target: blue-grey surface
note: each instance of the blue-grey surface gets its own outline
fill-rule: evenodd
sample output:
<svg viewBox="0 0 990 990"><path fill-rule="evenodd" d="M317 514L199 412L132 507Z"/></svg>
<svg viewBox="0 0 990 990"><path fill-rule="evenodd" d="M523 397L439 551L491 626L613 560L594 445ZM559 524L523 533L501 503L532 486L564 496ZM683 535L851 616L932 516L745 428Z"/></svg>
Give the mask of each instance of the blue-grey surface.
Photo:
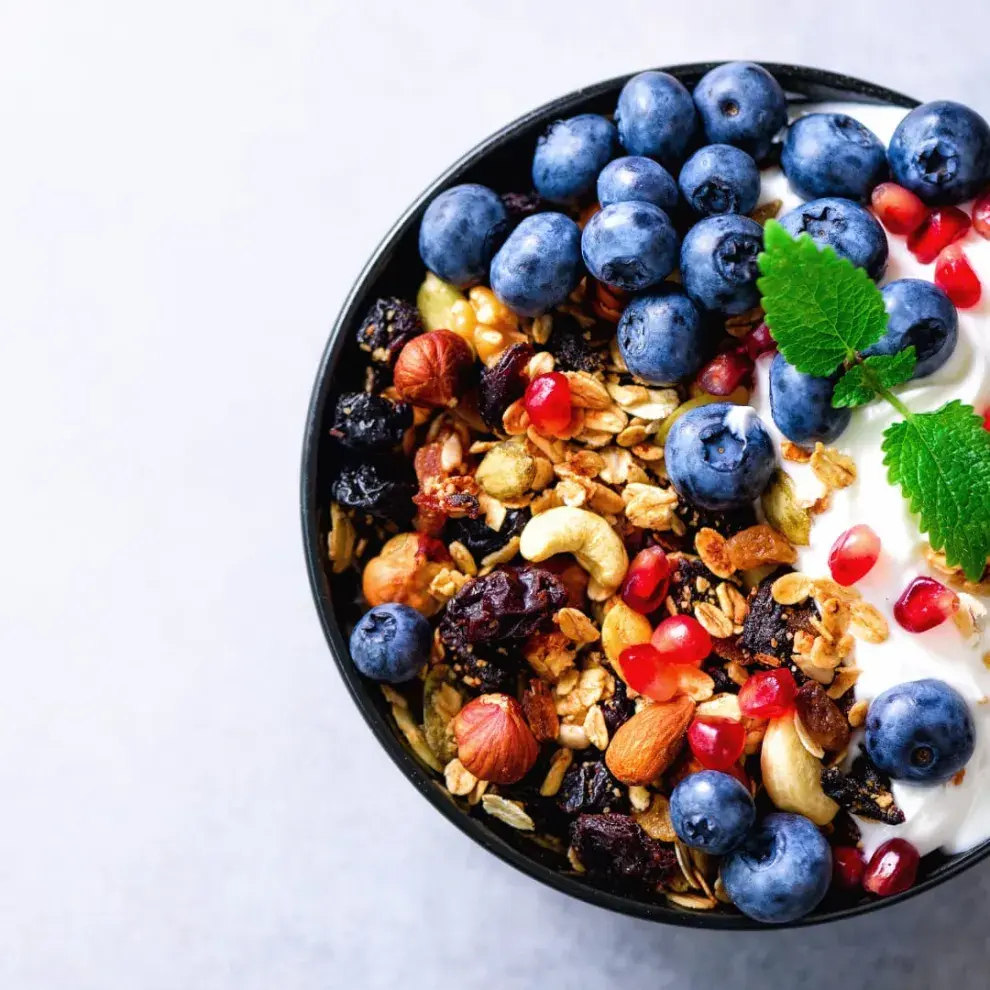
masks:
<svg viewBox="0 0 990 990"><path fill-rule="evenodd" d="M4 532L0 604L0 985L7 990L276 990L572 987L675 988L974 988L986 986L988 867L899 909L826 929L741 936L666 930L606 914L544 889L484 854L431 810L376 748L331 668L305 587L296 517L296 461L307 395L328 326L352 279L394 217L439 170L490 131L536 104L584 83L650 65L732 56L806 62L862 75L921 96L957 98L990 113L986 51L990 9L982 0L959 3L663 3L654 0L346 3L341 0L177 0L164 3L35 0L0 4L0 270L0 422L4 422Z"/></svg>

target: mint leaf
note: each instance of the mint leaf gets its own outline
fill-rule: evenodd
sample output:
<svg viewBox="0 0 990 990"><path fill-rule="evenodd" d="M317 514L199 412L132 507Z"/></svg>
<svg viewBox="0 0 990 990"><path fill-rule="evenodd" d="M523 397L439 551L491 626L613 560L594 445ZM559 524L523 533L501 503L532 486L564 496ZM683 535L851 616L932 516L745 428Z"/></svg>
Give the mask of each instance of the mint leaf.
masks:
<svg viewBox="0 0 990 990"><path fill-rule="evenodd" d="M983 574L990 551L990 433L983 429L982 421L972 408L954 400L933 413L915 414L885 430L883 448L890 482L899 484L913 511L919 514L921 531L927 533L933 548L944 551L950 566L961 566L970 580L977 581Z"/></svg>
<svg viewBox="0 0 990 990"><path fill-rule="evenodd" d="M912 345L904 350L893 355L879 355L869 357L851 367L837 383L833 394L832 405L836 408L861 406L876 398L880 389L888 389L909 381L913 376L916 364L916 351Z"/></svg>
<svg viewBox="0 0 990 990"><path fill-rule="evenodd" d="M764 248L758 260L762 276L758 281L767 323L778 346L787 361L801 372L818 376L830 376L842 364L880 339L887 329L887 316L880 291L864 272L846 259L840 259L831 248L820 249L809 236L791 237L779 222L770 219L765 227Z"/></svg>

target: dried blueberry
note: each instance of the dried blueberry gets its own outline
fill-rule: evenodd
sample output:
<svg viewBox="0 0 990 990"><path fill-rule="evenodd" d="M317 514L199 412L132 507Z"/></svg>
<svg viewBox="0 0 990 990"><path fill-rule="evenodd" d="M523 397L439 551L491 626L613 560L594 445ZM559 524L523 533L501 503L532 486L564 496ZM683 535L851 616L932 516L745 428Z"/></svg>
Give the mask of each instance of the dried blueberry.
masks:
<svg viewBox="0 0 990 990"><path fill-rule="evenodd" d="M556 311L553 315L552 331L546 347L554 357L556 369L560 371L585 371L591 373L602 371L605 367L607 355L605 349L596 346L593 330L584 330L573 317Z"/></svg>
<svg viewBox="0 0 990 990"><path fill-rule="evenodd" d="M370 353L373 361L385 364L393 364L404 343L423 332L423 326L418 310L414 305L396 297L378 299L369 311L357 332L357 341L360 348Z"/></svg>
<svg viewBox="0 0 990 990"><path fill-rule="evenodd" d="M572 765L564 776L558 796L558 806L565 812L573 815L580 812L599 813L618 807L623 795L618 783L609 771L602 760L593 760L588 762Z"/></svg>
<svg viewBox="0 0 990 990"><path fill-rule="evenodd" d="M334 422L329 432L346 446L355 450L384 452L391 449L400 443L406 430L413 425L412 407L402 402L393 402L386 397L362 392L354 392L341 395L337 403Z"/></svg>
<svg viewBox="0 0 990 990"><path fill-rule="evenodd" d="M387 520L407 521L414 515L415 507L412 498L419 489L406 473L400 473L400 468L388 467L370 461L355 465L344 465L331 487L331 498L344 507L357 509Z"/></svg>
<svg viewBox="0 0 990 990"><path fill-rule="evenodd" d="M478 398L478 408L483 421L494 431L502 429L503 415L510 404L523 396L528 380L525 374L526 367L533 354L533 350L528 344L517 343L504 350L494 365L483 369L480 378Z"/></svg>
<svg viewBox="0 0 990 990"><path fill-rule="evenodd" d="M493 530L482 517L475 518L465 517L451 519L444 534L450 541L459 541L469 549L477 561L502 548L512 537L520 534L529 517L525 510L509 510L499 530Z"/></svg>
<svg viewBox="0 0 990 990"><path fill-rule="evenodd" d="M835 766L823 769L821 777L824 792L847 811L858 816L890 825L898 825L905 821L904 812L894 803L889 780L862 754L854 761L849 773L845 774Z"/></svg>
<svg viewBox="0 0 990 990"><path fill-rule="evenodd" d="M619 814L605 814L597 815L583 814L571 825L571 841L580 862L588 872L613 880L638 880L659 884L677 870L676 855L673 848L649 837L632 817Z"/></svg>
<svg viewBox="0 0 990 990"><path fill-rule="evenodd" d="M791 658L795 633L800 630L816 633L810 619L819 617L812 599L797 605L782 606L773 600L771 589L775 579L781 575L779 571L763 580L749 599L750 610L744 622L744 630L739 644L750 654L766 654L788 662Z"/></svg>

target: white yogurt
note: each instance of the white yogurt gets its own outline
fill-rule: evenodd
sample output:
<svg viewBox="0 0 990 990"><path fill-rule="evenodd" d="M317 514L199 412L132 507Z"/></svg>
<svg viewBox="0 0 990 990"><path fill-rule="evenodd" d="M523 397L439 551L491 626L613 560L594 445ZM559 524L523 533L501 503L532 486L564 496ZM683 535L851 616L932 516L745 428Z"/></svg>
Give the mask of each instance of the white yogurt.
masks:
<svg viewBox="0 0 990 990"><path fill-rule="evenodd" d="M929 572L924 556L925 541L899 490L887 482L881 449L883 430L900 417L887 403L877 402L853 412L852 421L834 445L854 458L859 477L851 487L834 493L830 510L814 517L810 547L801 549L798 568L811 576L828 575L827 557L834 540L852 525L865 522L880 536L883 550L878 564L856 587L886 615L891 636L878 646L857 640L856 665L863 671L855 690L858 698L870 699L897 683L928 677L940 678L957 688L970 703L977 729L976 749L961 783L920 786L897 782L892 786L895 799L907 817L897 828L860 820L866 855L887 839L899 835L914 844L923 855L939 848L951 853L963 851L990 838L990 673L981 660L990 647L990 634L982 632L967 643L952 622L920 635L906 632L893 620L893 604L912 578ZM896 390L911 410L930 411L955 398L982 411L990 402L990 242L971 232L964 242L966 254L986 289L978 307L959 311L959 342L950 360L934 374ZM816 110L841 110L865 124L886 144L905 110L859 104L826 104L799 108L798 115ZM921 265L907 249L905 237L889 235L890 259L884 283L906 277L933 279L934 265ZM763 173L761 201L782 200L782 214L804 201L792 191L779 168ZM772 423L768 392L769 357L759 360L753 404L778 444L783 439ZM825 491L807 466L783 462L808 505Z"/></svg>

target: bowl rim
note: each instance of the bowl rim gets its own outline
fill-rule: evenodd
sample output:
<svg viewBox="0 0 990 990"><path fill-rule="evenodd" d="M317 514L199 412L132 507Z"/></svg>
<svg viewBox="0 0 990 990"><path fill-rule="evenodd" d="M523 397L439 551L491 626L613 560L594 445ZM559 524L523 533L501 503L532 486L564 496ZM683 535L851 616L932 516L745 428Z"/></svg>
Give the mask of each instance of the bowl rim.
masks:
<svg viewBox="0 0 990 990"><path fill-rule="evenodd" d="M954 877L990 855L990 840L953 858L934 874L903 893L837 910L813 914L783 925L769 926L740 915L711 912L673 911L661 901L651 904L588 885L523 853L441 794L434 781L401 744L382 713L371 701L368 693L378 687L357 674L334 613L321 560L319 544L319 502L316 486L322 422L336 364L370 287L388 265L394 249L433 198L497 148L514 139L538 122L548 122L577 109L580 105L617 89L638 71L583 87L551 100L498 129L444 170L410 205L381 240L353 284L332 327L321 358L306 415L302 455L300 507L305 558L311 591L330 653L354 703L381 746L409 782L454 826L502 861L554 889L590 904L632 917L687 928L743 931L806 927L855 917L903 902ZM919 104L914 98L857 78L811 67L783 63L761 62L787 89L790 84L825 86L853 102L891 104L909 109ZM679 78L694 79L724 62L717 61L658 67Z"/></svg>

